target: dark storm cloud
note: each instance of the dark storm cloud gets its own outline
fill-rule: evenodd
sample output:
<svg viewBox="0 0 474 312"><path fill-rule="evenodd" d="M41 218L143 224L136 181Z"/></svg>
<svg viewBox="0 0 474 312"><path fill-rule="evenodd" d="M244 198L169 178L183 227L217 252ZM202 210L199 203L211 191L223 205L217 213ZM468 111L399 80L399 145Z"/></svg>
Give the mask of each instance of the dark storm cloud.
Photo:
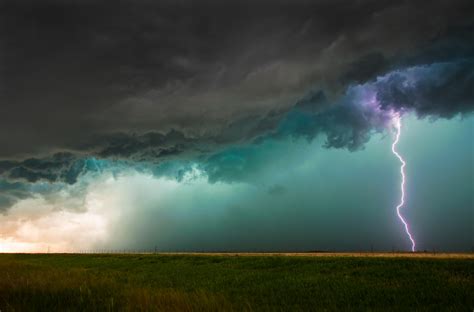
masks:
<svg viewBox="0 0 474 312"><path fill-rule="evenodd" d="M69 184L74 184L77 180L77 178L84 168L85 164L83 160L77 159L74 155L67 153L57 153L49 157L41 158L31 158L21 161L4 161L0 162L0 175L10 180L22 180L28 182L36 182L42 180L53 182L65 182Z"/></svg>
<svg viewBox="0 0 474 312"><path fill-rule="evenodd" d="M470 1L358 1L234 2L144 1L115 4L84 1L6 1L1 4L0 58L0 175L3 180L35 183L44 181L74 184L85 172L97 170L97 159L119 162L147 162L155 175L170 175L180 179L190 167L185 160L192 158L200 161L211 182L245 180L246 172L263 160L255 156L256 164L252 159L253 148L246 145L272 139L304 137L310 140L321 134L327 136L326 147L360 149L374 131L382 131L391 109L414 111L420 116L448 117L471 111L473 106L474 4ZM162 161L184 162L183 168L166 167ZM368 84L368 94L354 86ZM378 106L360 105L373 99ZM15 201L4 197L4 206Z"/></svg>
<svg viewBox="0 0 474 312"><path fill-rule="evenodd" d="M5 181L0 181L0 214L4 212L11 206L20 200L25 199L32 196L31 192L28 189L24 184L18 183L9 183Z"/></svg>
<svg viewBox="0 0 474 312"><path fill-rule="evenodd" d="M140 135L123 133L109 136L93 143L93 148L84 147L90 151L87 158L70 153L57 153L51 156L42 158L31 158L20 161L0 161L0 175L5 179L27 182L47 181L74 184L80 175L90 171L99 171L103 169L132 167L136 170L151 172L156 176L169 176L181 181L185 173L191 171L192 167L186 160L192 159L201 163L200 167L208 176L209 182L226 181L251 181L258 170L271 155L262 155L260 145L270 140L282 140L290 138L304 138L310 141L322 134L326 139L325 146L331 148L346 148L352 151L362 148L374 132L382 132L386 130L396 112L403 113L413 111L420 117L441 117L450 118L455 115L471 112L474 106L474 60L461 60L451 63L440 63L411 67L401 70L396 70L365 84L352 86L337 100L330 101L323 91L314 91L309 93L295 104L289 112L270 114L260 119L254 118L240 120L229 126L226 134L216 137L187 137L181 132L173 130L165 134L151 132ZM99 162L93 159L110 159L110 163ZM222 140L223 137L232 138L227 141Z"/></svg>
<svg viewBox="0 0 474 312"><path fill-rule="evenodd" d="M384 56L383 54L374 52L363 56L350 65L347 70L342 76L341 82L345 84L348 83L363 83L369 80L378 75L383 73L388 70L391 64Z"/></svg>
<svg viewBox="0 0 474 312"><path fill-rule="evenodd" d="M42 183L42 182L31 184L33 183L18 181L12 182L0 178L0 214L6 213L11 206L22 200L29 199L40 196L52 203L56 198L55 194L60 190L64 191L64 186L60 184ZM77 195L81 190L79 187L74 193Z"/></svg>
<svg viewBox="0 0 474 312"><path fill-rule="evenodd" d="M438 63L427 66L419 66L403 71L395 72L376 83L377 93L377 97L383 109L388 109L392 108L396 110L402 109L415 111L421 117L429 116L450 118L458 114L470 112L474 109L474 58L466 60L461 60L454 63Z"/></svg>
<svg viewBox="0 0 474 312"><path fill-rule="evenodd" d="M326 147L356 150L362 147L369 139L373 132L381 132L386 129L395 113L402 113L414 112L420 117L441 118L450 118L459 114L466 114L474 110L474 58L449 62L415 66L392 71L364 84L350 86L343 95L336 100L329 99L323 91L314 91L309 93L295 104L293 108L284 116L276 129L269 135L262 137L259 141L266 138L297 137L304 137L310 140L323 133L326 137Z"/></svg>
<svg viewBox="0 0 474 312"><path fill-rule="evenodd" d="M0 156L6 159L50 154L56 151L93 152L104 147L91 144L95 137L114 138L120 133L139 138L148 132L167 133L173 129L187 137L198 138L212 138L217 141L233 141L240 138L237 132L222 131L244 120L251 124L267 115L290 110L293 104L310 88L322 88L331 93L343 90L348 83L361 83L397 65L400 61L446 39L453 29L464 28L472 20L473 4L469 1L400 2L386 1L307 1L269 3L264 1L238 3L233 1L219 2L124 2L116 5L86 1L7 1L2 4L2 74ZM255 131L268 130L274 123L255 126ZM116 147L108 143L109 149L102 151L105 157L111 155ZM179 152L177 147L167 152ZM135 148L142 149L139 141Z"/></svg>
<svg viewBox="0 0 474 312"><path fill-rule="evenodd" d="M306 137L310 139L321 133L327 136L326 147L347 148L351 150L356 150L369 140L371 133L384 131L395 113L401 114L411 112L416 113L418 117L443 118L451 118L460 114L466 114L474 110L474 58L459 60L452 62L415 66L393 71L378 77L375 81L349 87L346 93L331 105L326 104L328 108L322 111L315 110L322 107L327 100L322 92L312 93L296 104L294 109L286 116L276 133L277 136L282 134Z"/></svg>
<svg viewBox="0 0 474 312"><path fill-rule="evenodd" d="M463 115L474 111L474 58L448 63L437 63L429 65L416 66L394 71L379 77L375 81L349 87L343 96L336 101L330 101L323 91L314 91L307 94L281 120L276 129L258 138L254 143L263 144L268 141L292 138L304 138L310 141L319 135L325 137L325 148L344 148L353 151L363 148L373 134L377 132L381 133L393 126L392 121L395 115L413 112L419 117L440 118L450 118L459 114ZM209 175L209 182L226 181L226 182L241 181L252 182L255 178L255 172L272 156L261 152L265 149L255 146L245 146L225 150L207 158L202 168Z"/></svg>

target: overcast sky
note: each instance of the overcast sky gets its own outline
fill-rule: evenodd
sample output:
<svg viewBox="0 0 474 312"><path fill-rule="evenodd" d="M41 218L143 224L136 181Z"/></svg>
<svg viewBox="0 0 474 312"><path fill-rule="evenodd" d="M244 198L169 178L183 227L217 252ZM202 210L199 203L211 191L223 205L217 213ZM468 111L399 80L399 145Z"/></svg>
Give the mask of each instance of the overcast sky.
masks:
<svg viewBox="0 0 474 312"><path fill-rule="evenodd" d="M116 5L109 2L64 0L40 1L1 1L0 7L0 251L42 251L50 245L57 251L99 248L159 248L163 250L304 250L409 249L409 241L394 211L400 197L399 163L390 150L394 137L394 118L402 117L402 132L399 148L407 162L407 205L403 209L421 249L470 250L474 244L473 126L474 90L474 2L467 0L441 1L123 1Z"/></svg>

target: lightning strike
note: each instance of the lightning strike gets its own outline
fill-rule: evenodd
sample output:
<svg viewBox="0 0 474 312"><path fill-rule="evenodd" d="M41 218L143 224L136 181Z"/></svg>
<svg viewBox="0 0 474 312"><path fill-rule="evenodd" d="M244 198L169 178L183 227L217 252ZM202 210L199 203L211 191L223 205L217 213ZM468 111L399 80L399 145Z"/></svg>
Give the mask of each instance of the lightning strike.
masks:
<svg viewBox="0 0 474 312"><path fill-rule="evenodd" d="M401 133L401 120L400 115L396 114L393 119L394 126L396 130L396 136L394 141L392 145L392 152L399 160L401 164L400 169L401 179L401 185L400 183L401 194L400 201L396 208L397 213L398 217L403 224L404 225L405 231L408 236L411 243L411 251L414 252L416 244L410 232L408 224L400 213L400 209L405 205L405 182L406 178L404 168L405 170L406 163L401 155L397 152L396 147L399 141Z"/></svg>

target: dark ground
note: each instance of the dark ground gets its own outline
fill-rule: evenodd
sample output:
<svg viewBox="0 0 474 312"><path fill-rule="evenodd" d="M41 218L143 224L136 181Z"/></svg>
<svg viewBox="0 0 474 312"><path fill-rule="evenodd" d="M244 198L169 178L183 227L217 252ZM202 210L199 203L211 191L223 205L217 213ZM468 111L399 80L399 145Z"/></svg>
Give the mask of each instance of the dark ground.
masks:
<svg viewBox="0 0 474 312"><path fill-rule="evenodd" d="M196 254L0 254L0 311L92 311L96 310L165 311L283 310L288 311L370 311L474 311L474 254L456 255L396 254L288 254L283 255L241 254L216 255Z"/></svg>

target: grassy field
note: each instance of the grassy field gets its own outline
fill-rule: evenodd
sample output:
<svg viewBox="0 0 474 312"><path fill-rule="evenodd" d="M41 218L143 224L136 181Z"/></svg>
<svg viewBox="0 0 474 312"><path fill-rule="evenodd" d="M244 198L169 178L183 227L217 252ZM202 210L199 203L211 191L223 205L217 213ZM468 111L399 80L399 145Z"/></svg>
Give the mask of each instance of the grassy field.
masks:
<svg viewBox="0 0 474 312"><path fill-rule="evenodd" d="M362 254L286 254L282 255L240 254L223 255L187 254L36 254L0 254L0 311L114 311L118 310L141 311L227 311L232 310L271 311L412 311L474 311L474 260L472 255L439 255L432 257L423 254L410 257L406 254L377 254L369 256Z"/></svg>

